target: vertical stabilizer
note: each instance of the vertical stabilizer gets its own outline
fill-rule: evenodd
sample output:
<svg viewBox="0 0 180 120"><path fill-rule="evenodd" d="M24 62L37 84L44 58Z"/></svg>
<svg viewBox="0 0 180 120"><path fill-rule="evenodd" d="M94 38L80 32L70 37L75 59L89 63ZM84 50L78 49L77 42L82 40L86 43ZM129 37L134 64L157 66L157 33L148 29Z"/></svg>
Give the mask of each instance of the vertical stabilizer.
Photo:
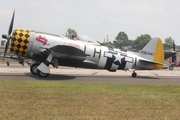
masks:
<svg viewBox="0 0 180 120"><path fill-rule="evenodd" d="M159 38L154 38L152 39L151 39L147 45L141 50L139 52L140 57L142 57L149 60L154 62L157 63L161 63L159 64L154 64L153 70L154 69L161 69L163 67L164 61L164 47L161 39Z"/></svg>

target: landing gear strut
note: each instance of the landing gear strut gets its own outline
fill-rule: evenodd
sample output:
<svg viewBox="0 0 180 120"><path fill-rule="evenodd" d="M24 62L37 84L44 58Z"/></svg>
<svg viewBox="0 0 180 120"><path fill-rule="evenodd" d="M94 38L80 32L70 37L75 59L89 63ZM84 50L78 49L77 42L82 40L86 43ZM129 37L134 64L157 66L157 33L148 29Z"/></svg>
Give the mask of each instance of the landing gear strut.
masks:
<svg viewBox="0 0 180 120"><path fill-rule="evenodd" d="M137 73L134 71L133 70L132 76L133 78L137 77Z"/></svg>
<svg viewBox="0 0 180 120"><path fill-rule="evenodd" d="M6 62L7 66L11 65L10 64L9 62L10 61Z"/></svg>
<svg viewBox="0 0 180 120"><path fill-rule="evenodd" d="M44 78L49 76L50 74L50 70L49 65L53 63L51 63L52 61L53 56L50 52L49 50L49 54L47 58L45 59L47 60L41 61L35 61L31 62L30 69L30 70L33 75L37 75L36 74L40 77Z"/></svg>
<svg viewBox="0 0 180 120"><path fill-rule="evenodd" d="M33 63L30 67L30 72L34 75L38 75L40 77L44 78L49 76L49 73L44 73L37 69L40 64L38 63Z"/></svg>
<svg viewBox="0 0 180 120"><path fill-rule="evenodd" d="M42 62L41 62L37 68L37 75L40 77L44 77L42 78L48 77L50 73L50 69L49 66L52 60L53 56L50 52L46 60Z"/></svg>

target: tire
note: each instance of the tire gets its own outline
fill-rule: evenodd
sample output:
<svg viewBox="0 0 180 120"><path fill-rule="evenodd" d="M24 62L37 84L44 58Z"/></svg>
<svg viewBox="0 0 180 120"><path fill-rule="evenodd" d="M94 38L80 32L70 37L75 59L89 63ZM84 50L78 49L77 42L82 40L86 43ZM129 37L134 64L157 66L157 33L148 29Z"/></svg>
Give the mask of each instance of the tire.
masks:
<svg viewBox="0 0 180 120"><path fill-rule="evenodd" d="M170 67L169 65L169 70L173 70L174 68L174 66L172 64Z"/></svg>
<svg viewBox="0 0 180 120"><path fill-rule="evenodd" d="M39 77L43 78L47 78L49 75L49 73L44 73L37 69L37 73Z"/></svg>
<svg viewBox="0 0 180 120"><path fill-rule="evenodd" d="M137 73L133 72L132 75L133 78L137 77Z"/></svg>
<svg viewBox="0 0 180 120"><path fill-rule="evenodd" d="M30 71L33 75L37 75L37 66L38 68L39 64L32 64L30 67Z"/></svg>

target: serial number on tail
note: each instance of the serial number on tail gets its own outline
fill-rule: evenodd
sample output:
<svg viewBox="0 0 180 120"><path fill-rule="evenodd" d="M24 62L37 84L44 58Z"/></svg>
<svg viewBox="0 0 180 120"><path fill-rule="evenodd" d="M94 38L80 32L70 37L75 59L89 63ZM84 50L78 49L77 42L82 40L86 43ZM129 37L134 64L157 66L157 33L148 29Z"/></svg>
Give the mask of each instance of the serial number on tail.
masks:
<svg viewBox="0 0 180 120"><path fill-rule="evenodd" d="M155 53L153 52L145 51L141 51L140 53L145 55L149 55L154 56Z"/></svg>

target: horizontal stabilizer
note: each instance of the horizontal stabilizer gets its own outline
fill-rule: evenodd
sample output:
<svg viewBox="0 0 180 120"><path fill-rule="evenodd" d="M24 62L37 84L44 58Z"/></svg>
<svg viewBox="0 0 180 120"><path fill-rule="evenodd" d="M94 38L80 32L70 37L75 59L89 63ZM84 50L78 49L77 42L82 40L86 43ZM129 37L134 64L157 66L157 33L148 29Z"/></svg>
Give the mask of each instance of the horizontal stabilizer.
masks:
<svg viewBox="0 0 180 120"><path fill-rule="evenodd" d="M164 59L167 59L176 55L178 52L174 51L166 50L164 52L165 57L164 55Z"/></svg>
<svg viewBox="0 0 180 120"><path fill-rule="evenodd" d="M163 65L163 63L159 62L152 61L144 59L139 59L140 62L145 62L149 64L153 64L156 65L154 64Z"/></svg>

